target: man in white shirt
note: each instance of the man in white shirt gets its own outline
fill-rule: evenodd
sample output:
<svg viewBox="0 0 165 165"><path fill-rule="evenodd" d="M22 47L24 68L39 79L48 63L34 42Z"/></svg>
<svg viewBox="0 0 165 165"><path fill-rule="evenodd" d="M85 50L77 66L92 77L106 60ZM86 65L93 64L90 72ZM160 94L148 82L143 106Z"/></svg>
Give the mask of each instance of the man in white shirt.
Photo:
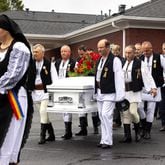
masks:
<svg viewBox="0 0 165 165"><path fill-rule="evenodd" d="M126 143L130 143L132 140L131 134L131 130L130 126L132 122L134 123L135 133L135 141L138 142L139 142L141 138L140 135L140 129L139 125L140 119L138 112L138 103L142 102L141 93L144 85L147 90L147 91L152 93L152 89L157 87L156 86L155 83L151 75L148 71L147 67L145 65L141 60L136 57L135 53L136 49L134 45L128 45L125 49L125 53L126 61L123 67L124 74L125 80L125 86L126 94L125 98L130 102L130 106L128 110L124 111L122 114L123 118L124 130L124 135L125 133L123 140L120 142Z"/></svg>
<svg viewBox="0 0 165 165"><path fill-rule="evenodd" d="M146 112L144 109L144 102L140 105L139 110L140 117L142 121L143 132L142 137L144 137L144 139L151 139L151 134L150 134L152 126L152 123L154 119L154 117L156 102L159 102L161 99L161 88L164 83L163 72L164 70L165 72L165 59L162 55L158 54L156 54L153 52L153 48L151 42L147 41L146 41L142 43L142 49L143 55L140 57L142 61L143 60L147 67L149 72L152 76L155 82L156 86L156 88L153 88L152 91L153 96L149 95L147 95L145 90L143 90L142 96L143 102L144 100L146 104ZM155 93L157 93L156 97L155 94Z"/></svg>
<svg viewBox="0 0 165 165"><path fill-rule="evenodd" d="M115 102L118 101L122 101L124 98L125 94L124 79L124 75L122 70L122 66L121 62L119 58L114 56L110 51L110 44L108 40L104 39L99 41L97 46L98 48L98 52L100 53L101 57L97 64L96 68L95 85L95 91L97 95L97 100L99 116L101 121L101 140L98 146L104 149L110 148L113 144L112 131L113 117L113 113L115 106Z"/></svg>
<svg viewBox="0 0 165 165"><path fill-rule="evenodd" d="M43 144L47 142L45 141L55 141L55 137L53 128L51 122L50 122L48 114L46 110L47 109L48 99L49 97L47 92L46 85L50 85L52 82L53 76L55 75L51 75L53 68L50 62L44 58L45 49L43 45L39 44L38 44L34 46L33 47L33 51L34 59L33 64L30 69L29 72L28 86L31 91L32 89L32 96L34 104L34 109L39 111L40 113L41 130L40 135L40 139L39 144ZM49 136L46 140L46 133L48 131Z"/></svg>
<svg viewBox="0 0 165 165"><path fill-rule="evenodd" d="M58 78L60 79L64 79L65 82L65 78L69 76L68 73L70 71L72 71L73 72L75 67L75 63L76 63L71 57L71 50L69 46L67 45L63 45L61 48L61 58L59 59L55 62L55 66L57 71ZM65 134L61 137L65 140L68 140L72 138L72 114L70 113L64 113L63 116L63 118L65 126Z"/></svg>

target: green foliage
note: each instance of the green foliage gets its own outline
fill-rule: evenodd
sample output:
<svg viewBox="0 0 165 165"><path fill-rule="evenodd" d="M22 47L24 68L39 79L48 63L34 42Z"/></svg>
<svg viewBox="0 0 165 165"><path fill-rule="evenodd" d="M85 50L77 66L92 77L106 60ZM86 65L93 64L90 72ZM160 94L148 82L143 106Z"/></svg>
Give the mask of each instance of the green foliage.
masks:
<svg viewBox="0 0 165 165"><path fill-rule="evenodd" d="M22 0L11 0L11 7L10 5L11 9L12 10L23 10L24 6L22 2Z"/></svg>
<svg viewBox="0 0 165 165"><path fill-rule="evenodd" d="M3 12L9 10L23 10L24 6L22 0L0 0L0 12Z"/></svg>
<svg viewBox="0 0 165 165"><path fill-rule="evenodd" d="M10 10L10 6L8 1L6 0L0 0L0 12L7 11L5 10Z"/></svg>

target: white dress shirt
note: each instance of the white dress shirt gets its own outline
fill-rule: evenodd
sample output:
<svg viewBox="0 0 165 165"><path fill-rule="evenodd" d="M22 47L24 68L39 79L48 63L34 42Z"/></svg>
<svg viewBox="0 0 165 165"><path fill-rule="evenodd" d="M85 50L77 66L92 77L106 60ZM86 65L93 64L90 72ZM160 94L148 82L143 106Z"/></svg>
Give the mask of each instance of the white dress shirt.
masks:
<svg viewBox="0 0 165 165"><path fill-rule="evenodd" d="M0 52L0 62L3 61L6 56L7 50L9 49L4 50L6 51Z"/></svg>
<svg viewBox="0 0 165 165"><path fill-rule="evenodd" d="M66 77L66 75L69 62L69 58L67 61L64 61L62 60L59 67L59 79L67 78Z"/></svg>

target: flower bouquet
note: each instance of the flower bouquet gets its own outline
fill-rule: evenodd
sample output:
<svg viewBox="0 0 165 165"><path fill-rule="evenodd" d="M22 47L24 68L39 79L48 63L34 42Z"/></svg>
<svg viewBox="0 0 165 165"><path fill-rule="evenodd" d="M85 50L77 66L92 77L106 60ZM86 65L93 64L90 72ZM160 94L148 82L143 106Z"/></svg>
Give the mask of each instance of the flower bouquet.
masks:
<svg viewBox="0 0 165 165"><path fill-rule="evenodd" d="M100 55L96 53L92 52L91 53L87 53L81 58L79 62L78 61L74 70L74 72L69 72L69 76L71 77L82 76L90 76L95 75L95 71L96 65L97 60L100 58Z"/></svg>

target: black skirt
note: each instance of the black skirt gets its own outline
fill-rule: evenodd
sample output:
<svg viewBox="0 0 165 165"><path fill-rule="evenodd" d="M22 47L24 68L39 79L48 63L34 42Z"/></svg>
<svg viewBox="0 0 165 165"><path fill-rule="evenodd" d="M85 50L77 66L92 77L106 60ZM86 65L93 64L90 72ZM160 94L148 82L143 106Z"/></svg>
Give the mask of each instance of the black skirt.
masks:
<svg viewBox="0 0 165 165"><path fill-rule="evenodd" d="M3 143L9 128L10 124L13 114L13 112L9 102L8 99L7 95L4 95L0 94L0 149Z"/></svg>

